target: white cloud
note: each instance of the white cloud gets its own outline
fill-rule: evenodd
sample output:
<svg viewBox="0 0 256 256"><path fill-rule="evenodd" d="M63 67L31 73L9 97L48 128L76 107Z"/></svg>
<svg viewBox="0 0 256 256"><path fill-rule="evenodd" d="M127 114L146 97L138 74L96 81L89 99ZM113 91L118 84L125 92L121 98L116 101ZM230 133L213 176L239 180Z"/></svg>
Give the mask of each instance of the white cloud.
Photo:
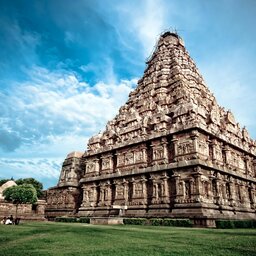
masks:
<svg viewBox="0 0 256 256"><path fill-rule="evenodd" d="M0 120L2 130L16 136L20 139L15 141L10 140L8 143L16 143L16 147L46 144L52 143L59 136L66 141L70 141L71 136L81 140L81 136L85 137L93 134L98 130L103 128L106 122L116 114L118 109L125 101L129 93L136 83L136 79L120 81L119 83L114 83L108 84L104 82L100 82L93 86L79 80L75 73L64 71L59 71L51 72L46 69L38 67L34 67L29 73L31 80L27 82L16 84L12 94L13 95L1 94L0 108L3 109ZM4 149L4 144L0 145ZM17 144L18 140L22 142ZM9 148L16 148L14 146Z"/></svg>
<svg viewBox="0 0 256 256"><path fill-rule="evenodd" d="M6 176L11 174L9 173L5 173L4 170L13 170L12 174L15 174L15 179L18 178L26 178L31 177L32 174L36 177L40 179L45 178L55 178L59 177L61 166L63 159L59 158L55 159L47 158L31 158L27 159L23 158L10 158L12 159L6 158L1 158L0 161L0 168L4 171L1 171L1 176Z"/></svg>
<svg viewBox="0 0 256 256"><path fill-rule="evenodd" d="M45 189L52 186L56 185L59 177L62 163L64 159L62 158L50 158L49 156L46 158L31 158L33 157L25 158L0 158L0 168L1 172L0 175L0 179L7 179L14 178L15 180L21 178L28 178L32 177L39 181L43 183Z"/></svg>
<svg viewBox="0 0 256 256"><path fill-rule="evenodd" d="M144 0L146 1L126 2L121 2L115 6L116 12L119 18L118 22L113 23L118 29L121 41L127 48L131 47L131 43L125 40L126 35L125 36L122 32L124 25L126 34L131 33L132 37L130 35L129 40L139 41L141 45L141 49L143 52L144 58L149 56L161 32L169 27L171 25L167 25L167 11L166 6L162 0L157 1L153 0Z"/></svg>
<svg viewBox="0 0 256 256"><path fill-rule="evenodd" d="M152 49L158 38L158 36L165 28L165 19L166 13L162 1L149 0L145 2L144 10L140 13L142 14L137 13L136 17L133 16L131 22L139 38L143 45L145 57L147 57L152 50Z"/></svg>

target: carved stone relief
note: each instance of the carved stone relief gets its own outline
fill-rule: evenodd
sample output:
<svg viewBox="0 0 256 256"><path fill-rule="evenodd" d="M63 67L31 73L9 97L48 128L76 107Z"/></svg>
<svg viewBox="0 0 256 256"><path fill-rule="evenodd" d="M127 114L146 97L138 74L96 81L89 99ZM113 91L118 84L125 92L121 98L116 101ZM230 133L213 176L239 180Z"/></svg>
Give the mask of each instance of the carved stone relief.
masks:
<svg viewBox="0 0 256 256"><path fill-rule="evenodd" d="M194 146L192 141L184 141L182 142L178 142L177 151L178 155L183 155L191 153L194 151Z"/></svg>
<svg viewBox="0 0 256 256"><path fill-rule="evenodd" d="M127 165L135 164L134 163L134 153L132 152L127 152L125 155L125 160L124 164Z"/></svg>
<svg viewBox="0 0 256 256"><path fill-rule="evenodd" d="M94 175L98 175L99 171L99 160L96 156L96 158L87 159L85 163L86 164L85 167L86 165L85 170L85 174L94 173Z"/></svg>

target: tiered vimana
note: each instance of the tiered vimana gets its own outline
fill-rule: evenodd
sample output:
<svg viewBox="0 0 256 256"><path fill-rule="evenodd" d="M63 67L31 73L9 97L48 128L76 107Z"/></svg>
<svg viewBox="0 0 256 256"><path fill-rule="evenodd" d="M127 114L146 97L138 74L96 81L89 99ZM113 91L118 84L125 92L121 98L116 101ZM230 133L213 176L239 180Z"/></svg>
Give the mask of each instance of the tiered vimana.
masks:
<svg viewBox="0 0 256 256"><path fill-rule="evenodd" d="M119 214L118 207L124 207L123 216L136 217L153 217L190 218L196 225L214 226L215 219L256 219L255 205L256 173L256 142L250 138L246 129L241 129L230 111L226 111L218 105L215 98L206 85L195 64L184 47L182 39L176 33L166 32L160 36L159 41L153 54L147 63L147 67L135 90L130 93L127 103L121 107L115 118L107 123L105 131L91 138L88 144L88 150L83 153L76 152L68 155L63 165L58 185L47 192L47 216L52 217L74 212L79 216L111 216Z"/></svg>

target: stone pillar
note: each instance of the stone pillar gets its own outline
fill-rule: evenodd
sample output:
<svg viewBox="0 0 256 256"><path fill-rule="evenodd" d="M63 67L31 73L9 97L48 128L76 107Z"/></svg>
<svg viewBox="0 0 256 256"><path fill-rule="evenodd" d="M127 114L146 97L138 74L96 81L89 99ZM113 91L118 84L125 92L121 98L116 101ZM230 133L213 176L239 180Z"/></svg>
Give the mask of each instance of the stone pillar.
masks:
<svg viewBox="0 0 256 256"><path fill-rule="evenodd" d="M253 162L253 177L256 178L256 159L254 159Z"/></svg>
<svg viewBox="0 0 256 256"><path fill-rule="evenodd" d="M91 191L89 191L89 196L90 206L94 207L95 206L96 206L98 202L97 201L97 186L94 182L93 185L91 187Z"/></svg>
<svg viewBox="0 0 256 256"><path fill-rule="evenodd" d="M199 135L197 131L193 131L193 135L192 133L191 138L193 142L194 151L197 153L199 152L198 139Z"/></svg>
<svg viewBox="0 0 256 256"><path fill-rule="evenodd" d="M214 197L215 199L216 204L222 204L222 196L220 188L220 182L221 180L220 175L218 172L217 175L215 179L216 185L216 196Z"/></svg>
<svg viewBox="0 0 256 256"><path fill-rule="evenodd" d="M243 202L244 207L249 208L250 208L250 201L248 188L248 184L244 181L242 181L241 184L242 188L242 192Z"/></svg>
<svg viewBox="0 0 256 256"><path fill-rule="evenodd" d="M144 146L143 145L142 150L143 162L147 163L148 159L147 161L147 148L148 147Z"/></svg>
<svg viewBox="0 0 256 256"><path fill-rule="evenodd" d="M98 206L103 206L104 204L105 193L105 189L104 185L101 184L100 187L100 192Z"/></svg>
<svg viewBox="0 0 256 256"><path fill-rule="evenodd" d="M136 181L133 177L131 181L132 185L132 202L133 200L136 196L135 190L136 188Z"/></svg>
<svg viewBox="0 0 256 256"><path fill-rule="evenodd" d="M173 161L176 162L177 161L178 151L178 144L177 146L178 142L178 138L177 140L175 136L173 136L173 138L171 142L173 143L173 150L174 148L173 157Z"/></svg>
<svg viewBox="0 0 256 256"><path fill-rule="evenodd" d="M234 181L233 177L230 177L229 181L230 191L230 200L231 206L235 206L234 205L236 198L236 194Z"/></svg>
<svg viewBox="0 0 256 256"><path fill-rule="evenodd" d="M166 173L164 173L162 177L162 195L161 195L163 199L163 203L168 203L170 202L169 197L168 181L168 177Z"/></svg>
<svg viewBox="0 0 256 256"><path fill-rule="evenodd" d="M91 205L89 203L89 192L88 187L87 185L83 185L82 190L83 188L83 195L82 206L87 206Z"/></svg>
<svg viewBox="0 0 256 256"><path fill-rule="evenodd" d="M211 142L212 150L212 160L214 164L217 160L216 149L217 144L217 140L215 139L214 138Z"/></svg>
<svg viewBox="0 0 256 256"><path fill-rule="evenodd" d="M162 138L162 142L161 143L163 147L163 159L164 159L167 164L168 162L168 155L167 144L168 146L167 138Z"/></svg>
<svg viewBox="0 0 256 256"><path fill-rule="evenodd" d="M227 193L227 183L226 185L227 182L225 178L222 182L222 198L223 204L227 205L226 204L228 203L228 198L229 200Z"/></svg>
<svg viewBox="0 0 256 256"><path fill-rule="evenodd" d="M241 203L244 204L245 198L245 193L244 188L245 190L244 183L243 181L240 181L239 185L241 198Z"/></svg>
<svg viewBox="0 0 256 256"><path fill-rule="evenodd" d="M95 163L95 175L98 176L100 171L99 160L97 157L94 161Z"/></svg>
<svg viewBox="0 0 256 256"><path fill-rule="evenodd" d="M226 167L230 167L230 164L229 164L232 160L231 154L229 146L225 145L224 148L226 162L224 163L228 166Z"/></svg>
<svg viewBox="0 0 256 256"><path fill-rule="evenodd" d="M208 185L209 183L208 192L208 198L212 203L213 201L213 189L212 182L214 178L214 176L210 174L209 177L209 181Z"/></svg>
<svg viewBox="0 0 256 256"><path fill-rule="evenodd" d="M110 181L107 181L105 184L105 205L109 206L111 205L112 193L111 185Z"/></svg>
<svg viewBox="0 0 256 256"><path fill-rule="evenodd" d="M189 194L188 198L191 199L193 199L193 201L200 202L200 193L199 195L195 195L197 189L196 188L195 180L192 177L189 181Z"/></svg>
<svg viewBox="0 0 256 256"><path fill-rule="evenodd" d="M245 164L245 170L244 170L247 177L251 172L250 167L250 157L247 155L245 155L243 159Z"/></svg>
<svg viewBox="0 0 256 256"><path fill-rule="evenodd" d="M196 167L195 169L196 173L193 175L195 178L195 189L194 193L195 199L198 203L199 202L201 201L202 192L202 188L201 175L202 177L201 169L200 167Z"/></svg>
<svg viewBox="0 0 256 256"><path fill-rule="evenodd" d="M147 188L146 184L147 180L145 177L146 176L142 176L141 180L142 184L142 194L143 204L146 204L147 202Z"/></svg>
<svg viewBox="0 0 256 256"><path fill-rule="evenodd" d="M152 200L152 204L154 204L158 203L159 196L158 195L158 182L157 184L156 180L152 180L153 186L153 191Z"/></svg>
<svg viewBox="0 0 256 256"><path fill-rule="evenodd" d="M129 204L128 203L128 198L129 188L128 184L129 182L127 180L123 179L124 193L124 195L125 205Z"/></svg>
<svg viewBox="0 0 256 256"><path fill-rule="evenodd" d="M239 206L242 202L242 195L241 191L240 182L241 181L237 180L236 185L236 199L238 200L236 200Z"/></svg>
<svg viewBox="0 0 256 256"><path fill-rule="evenodd" d="M249 195L251 207L253 210L255 207L256 200L255 195L256 195L255 190L255 186L252 182L252 184L250 184L249 189Z"/></svg>
<svg viewBox="0 0 256 256"><path fill-rule="evenodd" d="M191 199L191 178L190 180L182 181L181 183L183 186L183 192L184 190L183 197L183 203L185 199L185 202L189 202L187 201Z"/></svg>
<svg viewBox="0 0 256 256"><path fill-rule="evenodd" d="M180 190L183 188L180 188L180 175L178 174L174 174L172 177L174 178L175 184L175 188L176 194L174 200L175 203L179 203L182 199L183 195L183 191Z"/></svg>

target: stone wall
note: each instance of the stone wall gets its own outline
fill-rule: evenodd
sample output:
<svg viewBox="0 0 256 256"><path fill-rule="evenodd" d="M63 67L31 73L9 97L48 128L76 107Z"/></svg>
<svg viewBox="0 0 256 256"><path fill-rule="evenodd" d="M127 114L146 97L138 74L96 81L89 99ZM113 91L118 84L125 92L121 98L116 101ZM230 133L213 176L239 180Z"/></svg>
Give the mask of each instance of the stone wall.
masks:
<svg viewBox="0 0 256 256"><path fill-rule="evenodd" d="M24 204L18 205L17 217L22 219L20 220L45 220L45 210L46 204L45 200L38 200L36 204L35 205L29 204ZM0 200L0 218L7 217L11 215L16 216L16 205L13 204L5 201L4 200Z"/></svg>
<svg viewBox="0 0 256 256"><path fill-rule="evenodd" d="M255 176L256 172L252 156L233 148L214 137L193 130L193 131L174 135L170 137L166 137L136 146L121 149L108 154L108 158L116 158L116 169L112 169L106 175L105 164L101 165L101 155L94 156L94 160L98 160L97 172L91 175L95 169L91 168L88 174L86 168L81 180L83 192L83 200L79 211L79 215L103 215L107 216L113 213L113 205L128 205L126 216L143 216L150 217L154 216L171 217L191 217L204 214L213 218L217 217L222 218L228 217L239 218L255 218ZM236 161L228 161L229 154L236 154ZM141 157L136 157L139 151Z"/></svg>

